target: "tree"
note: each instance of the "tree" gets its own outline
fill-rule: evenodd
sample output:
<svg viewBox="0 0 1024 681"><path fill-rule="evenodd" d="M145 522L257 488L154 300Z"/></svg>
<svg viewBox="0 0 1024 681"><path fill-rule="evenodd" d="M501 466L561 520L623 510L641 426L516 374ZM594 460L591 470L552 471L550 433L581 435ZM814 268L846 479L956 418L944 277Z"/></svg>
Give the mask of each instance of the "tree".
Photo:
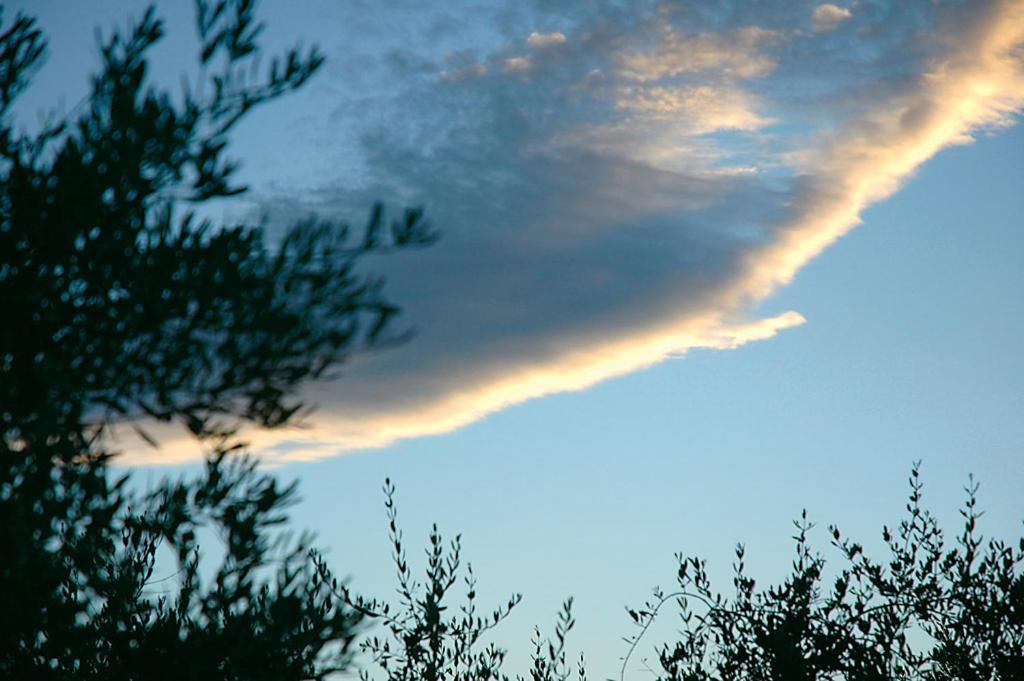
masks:
<svg viewBox="0 0 1024 681"><path fill-rule="evenodd" d="M513 594L505 604L482 614L477 607L476 579L469 564L462 573L461 539L458 535L446 546L441 533L435 524L430 531L426 552L427 560L423 583L415 581L403 544L403 536L398 524L394 485L387 479L383 487L393 562L396 570L398 603L395 607L383 600L367 599L354 594L332 576L323 558L313 553L319 577L339 600L369 620L383 623L386 633L365 638L359 645L383 674L386 681L509 681L510 677L501 671L508 651L485 638L503 622L521 601L521 594ZM573 598L568 598L558 615L553 637L544 638L537 627L532 642L530 681L569 681L575 670L579 681L586 681L583 656L575 667L567 661L566 638L575 623L572 613ZM450 604L453 587L461 582L465 590L465 600L455 609ZM360 671L360 680L370 681L371 675L365 669Z"/></svg>
<svg viewBox="0 0 1024 681"><path fill-rule="evenodd" d="M975 681L1024 679L1024 537L1015 547L991 538L986 544L977 532L977 484L969 483L962 513L963 529L950 547L934 516L923 507L919 465L913 466L907 515L895 530L883 528L882 536L890 555L885 561L869 558L862 545L844 537L836 527L829 528L833 544L845 563L828 584L825 559L810 548L808 532L813 528L805 512L796 524L796 552L791 575L781 584L760 589L744 569L744 547L737 547L734 580L735 594L730 599L712 588L703 559L679 557L676 592L668 594L658 591L642 609L627 611L640 630L633 638L623 667L663 606L674 601L680 609L681 639L658 647L657 655L664 679L693 681L725 679L792 680L809 679Z"/></svg>
<svg viewBox="0 0 1024 681"><path fill-rule="evenodd" d="M0 670L9 678L316 678L345 665L359 615L334 599L313 574L305 536L291 542L276 532L296 491L257 471L235 435L241 423L280 427L306 413L296 393L306 381L325 377L357 349L396 339L389 331L398 308L383 296L381 280L356 271L362 256L426 244L435 238L418 209L388 223L378 205L361 234L331 222L309 220L294 226L272 247L258 225L217 225L196 215L196 206L245 191L232 180L238 164L225 155L230 132L252 109L303 86L324 62L317 49L295 49L270 60L265 73L257 76L259 24L251 0L196 0L203 71L213 74L177 98L147 80L147 52L164 34L154 10L101 43L102 64L87 99L66 118L53 117L36 133L19 132L10 109L45 56L46 41L32 18L21 15L0 26L0 315L0 534L4 555L0 572ZM189 481L166 481L145 493L110 473L109 428L141 417L183 423L209 451L205 474ZM225 540L222 560L209 581L199 563L202 527L212 528ZM160 546L169 548L181 564L162 595L148 594Z"/></svg>

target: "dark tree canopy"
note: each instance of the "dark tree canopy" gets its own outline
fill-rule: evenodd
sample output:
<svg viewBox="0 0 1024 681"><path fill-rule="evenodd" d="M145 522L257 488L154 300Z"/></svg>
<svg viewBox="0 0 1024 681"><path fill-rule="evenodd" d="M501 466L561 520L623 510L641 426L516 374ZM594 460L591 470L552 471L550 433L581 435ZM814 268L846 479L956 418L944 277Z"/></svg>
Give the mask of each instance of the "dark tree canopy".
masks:
<svg viewBox="0 0 1024 681"><path fill-rule="evenodd" d="M197 22L206 81L178 98L147 80L147 53L165 31L152 8L126 29L101 41L102 66L86 100L70 114L33 133L20 132L10 108L46 55L46 41L32 18L19 15L0 23L0 392L0 677L25 679L150 678L282 679L319 677L346 664L359 614L335 600L314 572L305 537L292 541L278 531L295 490L256 470L232 435L243 421L271 428L289 422L299 413L298 388L335 368L354 350L380 342L398 309L382 295L381 281L355 271L364 254L426 244L433 238L418 210L388 224L378 206L360 234L338 223L307 221L295 226L276 244L268 244L258 225L218 225L195 216L195 206L245 190L232 181L237 164L225 155L231 130L251 109L293 91L313 76L324 60L315 49L288 51L255 76L260 28L248 0L197 0ZM209 454L205 473L194 480L165 481L144 492L108 470L110 424L141 417L180 422L205 443ZM178 559L177 573L155 575L159 547ZM223 550L200 552L199 537L220 537Z"/></svg>
<svg viewBox="0 0 1024 681"><path fill-rule="evenodd" d="M355 272L355 262L365 253L428 243L432 237L417 210L386 226L378 206L363 234L353 235L345 225L307 221L294 227L271 249L260 228L248 225L216 226L194 215L191 206L245 190L231 181L238 164L225 155L229 132L247 112L304 84L324 61L315 49L272 59L262 80L250 75L260 29L249 2L199 2L197 11L203 63L213 75L178 99L147 81L147 50L162 37L163 27L151 9L124 33L116 32L102 44L103 64L81 113L33 135L19 134L7 112L45 53L45 41L31 19L19 15L0 35L0 254L0 294L6 321L0 333L0 423L6 444L39 442L52 437L88 440L113 419L138 416L181 421L197 435L224 434L245 419L271 428L289 420L300 408L294 389L340 363L355 346L378 341L397 308L382 297L380 281Z"/></svg>
<svg viewBox="0 0 1024 681"><path fill-rule="evenodd" d="M871 558L861 544L844 537L837 527L829 527L832 543L844 562L829 574L824 557L812 550L808 534L812 527L805 512L796 524L796 553L790 576L781 584L762 587L745 571L743 546L737 546L732 598L713 589L703 559L679 557L676 591L668 594L656 591L653 600L640 609L627 611L640 631L631 638L631 654L664 604L675 603L679 606L680 639L658 648L659 678L674 681L715 681L731 679L774 681L830 680L859 681L1018 681L1024 678L1024 537L1014 546L995 539L984 540L978 532L977 486L971 481L961 513L964 528L950 543L933 515L923 505L919 466L915 465L910 478L911 491L904 519L893 529L886 527L881 533L889 555L883 559Z"/></svg>

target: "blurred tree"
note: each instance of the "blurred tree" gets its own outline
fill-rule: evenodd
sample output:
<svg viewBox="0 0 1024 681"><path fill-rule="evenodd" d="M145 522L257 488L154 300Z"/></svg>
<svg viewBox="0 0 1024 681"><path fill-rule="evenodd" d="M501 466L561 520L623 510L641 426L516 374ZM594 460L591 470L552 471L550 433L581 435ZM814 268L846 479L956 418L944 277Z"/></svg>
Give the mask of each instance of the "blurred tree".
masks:
<svg viewBox="0 0 1024 681"><path fill-rule="evenodd" d="M681 639L657 649L663 679L675 681L750 680L792 681L833 679L840 680L1018 681L1024 678L1024 537L1015 547L994 539L984 543L977 530L977 486L971 481L961 514L965 523L953 546L948 546L934 516L922 507L919 466L915 465L910 480L911 490L906 517L895 531L884 527L882 535L890 556L881 562L868 557L861 545L843 537L836 527L829 528L834 543L845 563L826 583L825 561L809 547L808 534L812 527L805 512L796 524L796 555L790 576L781 584L760 589L745 571L743 546L737 547L733 582L736 594L730 599L712 589L703 559L679 557L678 589L668 595L658 590L644 608L626 611L640 630L632 638L623 668L662 607L675 601L680 609Z"/></svg>
<svg viewBox="0 0 1024 681"><path fill-rule="evenodd" d="M359 614L336 601L313 574L304 537L292 542L274 531L295 491L256 471L234 436L243 422L271 428L293 421L303 412L295 392L305 381L323 377L355 349L384 342L397 308L382 296L381 280L356 273L361 256L429 243L434 237L417 209L387 224L378 205L358 235L343 225L309 221L294 226L271 248L258 226L217 227L189 207L245 190L232 181L237 164L225 156L229 132L250 110L302 86L323 63L318 51L293 49L258 69L260 29L250 0L196 1L202 68L211 76L177 98L147 81L147 52L164 34L152 8L139 21L101 41L102 67L86 100L65 119L52 119L37 133L19 132L10 109L45 56L46 41L33 19L20 15L0 25L0 416L0 674L6 678L316 678L344 666ZM135 423L140 418L182 422L210 451L205 474L192 481L164 482L146 493L108 471L110 429L115 422ZM209 585L201 577L197 531L211 526L225 542L222 559ZM177 556L180 567L157 596L149 590L160 546Z"/></svg>

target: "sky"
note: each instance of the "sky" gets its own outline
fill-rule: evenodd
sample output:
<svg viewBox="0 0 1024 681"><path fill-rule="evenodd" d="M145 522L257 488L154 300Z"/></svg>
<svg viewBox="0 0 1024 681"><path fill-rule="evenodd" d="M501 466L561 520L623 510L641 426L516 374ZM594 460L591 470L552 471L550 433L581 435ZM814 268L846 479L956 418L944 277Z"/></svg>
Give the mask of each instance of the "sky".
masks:
<svg viewBox="0 0 1024 681"><path fill-rule="evenodd" d="M1024 481L1024 361L1018 352L1024 329L1024 131L1018 123L1024 100L1024 2L547 2L320 2L262 5L270 52L302 40L320 45L329 61L305 90L250 117L231 140L250 194L222 208L227 217L267 214L273 232L312 212L359 222L372 201L423 206L442 239L427 250L373 261L417 336L404 346L355 358L337 382L308 391L319 408L308 428L249 435L273 474L299 481L303 502L292 512L296 526L314 530L336 568L360 592L386 596L392 588L380 485L387 476L397 484L399 511L411 546L425 540L431 522L461 534L486 603L520 590L526 598L497 639L511 649L510 671L522 670L533 625L550 626L561 599L575 595L578 624L571 645L586 653L592 679L616 676L630 626L622 607L640 605L654 585L671 586L675 551L703 556L724 589L735 543L746 542L750 570L765 581L782 576L789 564L791 519L807 508L826 548L825 526L833 522L870 545L901 513L911 462L921 459L928 502L952 531L968 474L980 481L985 532L1020 537L1024 506L1016 492ZM122 25L143 3L43 2L28 7L51 37L52 54L20 106L27 121L43 107L72 105L86 93L88 69L96 65L93 26ZM154 53L153 78L170 84L195 73L189 8L167 2L169 37ZM150 478L189 469L200 451L175 432L158 451L126 445L125 461Z"/></svg>

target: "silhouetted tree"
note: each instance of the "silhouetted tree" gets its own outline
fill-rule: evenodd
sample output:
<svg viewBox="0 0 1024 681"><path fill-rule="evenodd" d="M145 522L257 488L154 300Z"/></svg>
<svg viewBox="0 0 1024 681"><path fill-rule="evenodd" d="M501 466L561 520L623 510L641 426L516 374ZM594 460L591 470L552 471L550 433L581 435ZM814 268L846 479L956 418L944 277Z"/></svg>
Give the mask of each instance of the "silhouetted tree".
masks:
<svg viewBox="0 0 1024 681"><path fill-rule="evenodd" d="M303 221L271 247L259 227L241 224L221 227L197 216L190 207L245 190L232 181L237 164L225 155L229 132L251 109L302 86L324 61L316 50L291 50L257 70L259 25L250 0L198 0L196 13L204 78L177 98L147 81L147 52L164 34L153 10L101 43L102 66L86 99L65 118L52 118L37 132L18 131L10 108L44 57L47 44L33 19L20 15L0 26L0 421L0 674L5 678L311 678L344 666L359 614L335 600L312 570L306 538L290 541L276 530L295 491L256 471L233 436L245 421L272 428L293 421L302 411L295 392L307 380L323 377L353 350L382 341L397 308L382 296L380 280L356 273L362 255L428 243L433 238L418 210L387 224L378 206L361 234L328 222ZM210 450L205 475L141 491L108 471L110 425L144 418L182 423ZM152 582L159 547L177 557L180 570L157 585ZM199 551L199 537L215 534L224 541L223 556Z"/></svg>
<svg viewBox="0 0 1024 681"><path fill-rule="evenodd" d="M962 513L964 528L950 546L933 515L922 507L919 466L915 465L910 478L911 491L906 516L895 530L882 529L889 556L881 561L868 557L862 545L843 537L838 528L830 527L832 543L844 559L844 566L826 581L825 560L809 547L808 533L812 527L805 512L796 524L796 552L791 575L781 584L760 589L745 570L743 546L737 547L733 581L735 593L730 599L712 589L703 559L680 557L676 591L667 595L659 591L641 610L627 610L640 630L631 640L630 655L664 604L675 601L680 609L681 639L657 649L663 678L674 681L751 680L796 681L807 679L968 681L1024 679L1024 537L1015 547L991 538L986 544L978 533L977 486L971 481Z"/></svg>
<svg viewBox="0 0 1024 681"><path fill-rule="evenodd" d="M378 667L386 681L507 681L511 678L502 672L507 650L485 639L521 601L521 594L513 594L505 604L482 614L477 608L476 579L470 564L462 574L461 537L457 535L447 546L436 524L431 530L426 551L427 560L423 582L416 581L405 551L402 532L398 526L394 485L387 479L383 488L393 562L396 570L398 603L394 606L385 601L357 596L333 577L323 559L314 552L316 567L321 579L330 586L331 592L352 609L370 620L383 623L386 633L365 638L358 646ZM563 605L558 615L553 638L546 638L535 628L532 643L530 681L568 681L576 671L579 681L586 681L583 657L575 667L567 661L566 638L574 623L571 597ZM456 609L451 606L452 589L461 582L465 592L464 600ZM368 681L373 677L363 668L359 678Z"/></svg>

